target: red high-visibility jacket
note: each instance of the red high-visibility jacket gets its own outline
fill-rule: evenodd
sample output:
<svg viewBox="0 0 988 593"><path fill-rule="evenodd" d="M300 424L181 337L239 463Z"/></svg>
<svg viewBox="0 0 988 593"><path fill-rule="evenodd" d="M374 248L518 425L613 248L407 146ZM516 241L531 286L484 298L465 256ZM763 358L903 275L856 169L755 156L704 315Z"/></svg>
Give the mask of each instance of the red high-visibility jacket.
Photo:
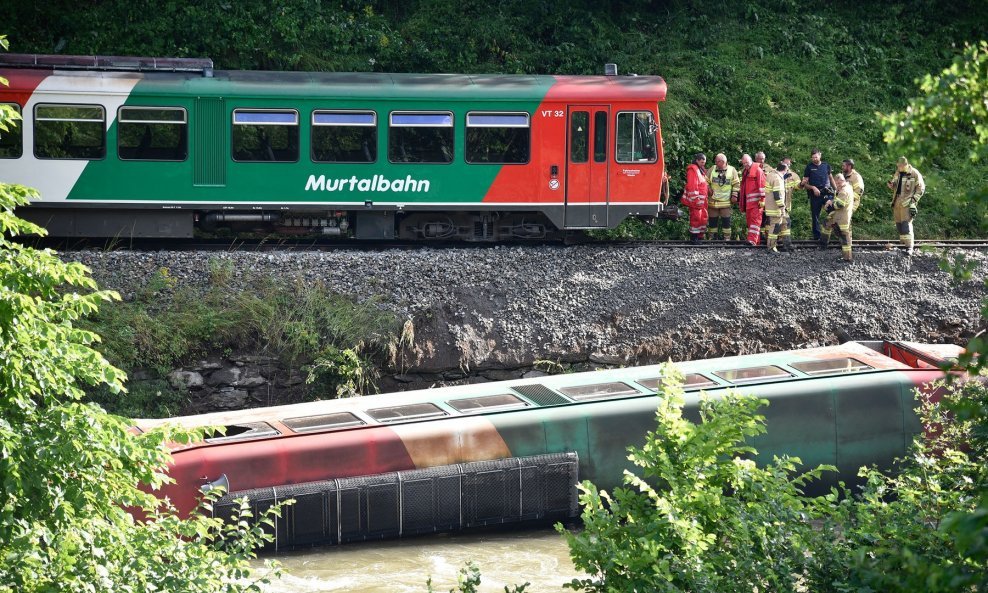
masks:
<svg viewBox="0 0 988 593"><path fill-rule="evenodd" d="M686 185L684 193L681 199L681 203L691 209L705 209L707 206L708 187L706 177L697 164L693 163L687 167L686 178Z"/></svg>
<svg viewBox="0 0 988 593"><path fill-rule="evenodd" d="M758 208L765 198L765 175L761 167L758 163L753 163L741 176L741 187L739 199L739 206L742 211L746 211L750 207Z"/></svg>

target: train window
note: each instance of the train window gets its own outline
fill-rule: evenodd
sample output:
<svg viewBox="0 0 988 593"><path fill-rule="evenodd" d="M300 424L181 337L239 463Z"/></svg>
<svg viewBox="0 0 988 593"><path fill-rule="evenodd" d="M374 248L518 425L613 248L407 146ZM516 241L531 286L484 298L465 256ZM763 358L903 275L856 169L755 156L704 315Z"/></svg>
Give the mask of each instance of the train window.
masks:
<svg viewBox="0 0 988 593"><path fill-rule="evenodd" d="M683 378L683 388L687 390L700 389L707 387L716 387L718 384L704 376L696 373L686 374ZM664 378L660 377L646 379L636 380L637 383L653 391L657 391L659 384Z"/></svg>
<svg viewBox="0 0 988 593"><path fill-rule="evenodd" d="M466 162L473 163L522 164L529 162L530 148L530 117L528 113L468 113L466 117Z"/></svg>
<svg viewBox="0 0 988 593"><path fill-rule="evenodd" d="M570 140L570 161L574 163L584 163L588 161L589 134L589 113L585 111L577 111L571 113Z"/></svg>
<svg viewBox="0 0 988 593"><path fill-rule="evenodd" d="M34 153L38 159L102 159L105 155L105 109L98 105L71 105L39 104L35 106L34 120Z"/></svg>
<svg viewBox="0 0 988 593"><path fill-rule="evenodd" d="M619 113L617 117L616 150L616 159L619 163L656 162L657 156L655 129L651 112L645 111Z"/></svg>
<svg viewBox="0 0 988 593"><path fill-rule="evenodd" d="M252 422L225 426L222 431L217 431L205 434L205 442L210 443L223 443L261 438L273 436L281 434L268 424L264 422Z"/></svg>
<svg viewBox="0 0 988 593"><path fill-rule="evenodd" d="M599 399L640 394L636 389L622 382L613 382L591 385L567 387L559 389L560 392L573 399L579 401Z"/></svg>
<svg viewBox="0 0 988 593"><path fill-rule="evenodd" d="M187 111L182 107L120 107L118 117L118 155L121 160L184 161L187 157Z"/></svg>
<svg viewBox="0 0 988 593"><path fill-rule="evenodd" d="M0 129L0 158L5 159L21 158L23 151L23 140L22 121L19 119L15 121L8 121L6 130ZM19 116L21 112L20 105L11 103L0 103L0 107L8 108L14 111Z"/></svg>
<svg viewBox="0 0 988 593"><path fill-rule="evenodd" d="M296 432L309 432L332 429L338 429L367 424L353 414L348 412L336 413L285 419L281 422Z"/></svg>
<svg viewBox="0 0 988 593"><path fill-rule="evenodd" d="M598 163L606 162L607 158L607 136L608 130L607 126L608 118L608 113L605 111L597 111L594 115L594 161Z"/></svg>
<svg viewBox="0 0 988 593"><path fill-rule="evenodd" d="M366 413L376 420L383 422L392 422L406 420L414 420L447 415L446 413L436 405L429 403L419 403L400 406L372 409Z"/></svg>
<svg viewBox="0 0 988 593"><path fill-rule="evenodd" d="M422 163L445 164L452 162L454 154L453 115L449 112L394 112L390 115L388 159L393 163Z"/></svg>
<svg viewBox="0 0 988 593"><path fill-rule="evenodd" d="M233 160L241 162L297 162L299 154L299 119L298 112L294 110L235 109L233 113L232 140L232 148Z"/></svg>
<svg viewBox="0 0 988 593"><path fill-rule="evenodd" d="M446 402L459 412L466 413L501 410L527 407L529 404L517 396L510 394L500 394L496 395L484 396L451 400Z"/></svg>
<svg viewBox="0 0 988 593"><path fill-rule="evenodd" d="M313 162L344 163L372 163L377 161L377 117L374 111L313 111L312 119L311 158Z"/></svg>
<svg viewBox="0 0 988 593"><path fill-rule="evenodd" d="M792 363L788 365L810 376L823 375L828 375L860 372L874 369L875 368L856 359L847 357L843 358Z"/></svg>
<svg viewBox="0 0 988 593"><path fill-rule="evenodd" d="M721 371L715 372L715 375L729 382L737 384L751 382L768 379L776 379L786 377L792 377L792 374L777 366L763 366L759 367L754 367Z"/></svg>

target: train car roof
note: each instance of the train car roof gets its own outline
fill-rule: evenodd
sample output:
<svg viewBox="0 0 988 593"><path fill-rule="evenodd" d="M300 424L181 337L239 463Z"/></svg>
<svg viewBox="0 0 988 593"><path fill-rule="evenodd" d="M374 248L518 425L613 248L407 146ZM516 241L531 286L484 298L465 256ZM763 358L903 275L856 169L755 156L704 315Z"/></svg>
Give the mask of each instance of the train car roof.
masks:
<svg viewBox="0 0 988 593"><path fill-rule="evenodd" d="M572 102L591 101L664 101L667 83L659 76L612 76L448 74L352 73L241 71L216 70L211 76L187 72L131 72L76 70L6 69L0 65L0 74L11 80L11 90L15 90L20 77L43 77L47 79L43 88L44 92L98 92L104 81L124 78L138 81L133 93L166 96L204 96L274 98L286 97L298 98L311 97L377 99L438 99L552 101Z"/></svg>
<svg viewBox="0 0 988 593"><path fill-rule="evenodd" d="M166 424L189 427L217 426L305 417L357 410L361 411L426 402L443 402L460 398L508 393L522 386L542 386L552 391L575 386L589 386L611 382L636 382L657 377L661 372L658 364L551 376L411 391L244 410L162 419L135 420L135 425L143 430ZM675 363L676 368L685 375L692 373L703 373L707 379L713 378L710 389L735 387L743 393L746 389L722 378L720 372L785 364L789 368L807 362L850 359L865 364L867 371L910 370L910 366L886 356L869 344L858 342L849 342L842 345L727 357L705 360ZM805 372L799 375L786 374L784 379L813 376ZM927 345L914 344L922 348Z"/></svg>

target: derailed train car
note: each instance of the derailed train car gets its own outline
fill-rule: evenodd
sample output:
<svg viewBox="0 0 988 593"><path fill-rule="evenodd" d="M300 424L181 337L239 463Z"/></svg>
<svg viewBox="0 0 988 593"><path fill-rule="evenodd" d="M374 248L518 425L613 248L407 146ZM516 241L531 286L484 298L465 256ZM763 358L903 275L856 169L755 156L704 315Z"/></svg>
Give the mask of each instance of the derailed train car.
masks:
<svg viewBox="0 0 988 593"><path fill-rule="evenodd" d="M278 523L276 547L356 541L508 523L559 520L577 516L576 482L587 479L607 490L621 484L628 446L643 444L646 432L654 428L659 367L649 366L355 398L161 420L140 420L136 427L145 430L168 421L185 426L225 426L225 434L175 450L170 475L177 481L163 490L184 514L196 508L203 487L222 482L229 492L215 508L222 515L229 512L236 497L248 496L258 512L288 497L297 501ZM959 353L960 347L894 342L851 342L838 346L680 363L675 366L685 375L687 413L696 416L701 391L716 399L731 389L768 399L766 433L752 441L763 461L781 453L800 457L807 467L830 463L838 468L841 479L853 483L860 465L874 464L887 469L923 429L916 414L914 391L943 376L942 364ZM832 474L812 485L814 493L828 489L839 477Z"/></svg>
<svg viewBox="0 0 988 593"><path fill-rule="evenodd" d="M19 213L47 228L53 236L106 237L191 237L195 229L212 230L221 227L354 236L359 239L458 239L478 241L545 238L563 229L612 228L628 217L656 217L664 172L659 112L667 87L659 76L557 76L274 72L213 70L212 60L0 54L0 75L9 80L9 87L0 87L0 101L22 113L22 124L0 134L0 179L40 189L41 199Z"/></svg>

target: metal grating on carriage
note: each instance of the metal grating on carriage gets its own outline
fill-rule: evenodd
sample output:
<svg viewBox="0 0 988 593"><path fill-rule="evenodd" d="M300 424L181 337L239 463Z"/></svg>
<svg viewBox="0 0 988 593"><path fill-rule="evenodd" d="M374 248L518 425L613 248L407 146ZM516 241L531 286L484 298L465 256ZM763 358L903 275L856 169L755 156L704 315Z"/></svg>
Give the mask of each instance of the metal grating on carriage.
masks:
<svg viewBox="0 0 988 593"><path fill-rule="evenodd" d="M570 403L569 400L543 385L539 384L531 384L527 385L512 386L511 389L525 396L541 406L549 406Z"/></svg>
<svg viewBox="0 0 988 593"><path fill-rule="evenodd" d="M239 498L246 497L256 518L277 502L294 499L295 503L285 508L275 524L273 550L279 550L318 544L331 544L439 532L456 531L475 527L522 522L552 522L577 516L578 507L577 484L579 477L577 453L570 452L460 464L355 478L347 478L228 493L215 503L213 515L228 520Z"/></svg>

